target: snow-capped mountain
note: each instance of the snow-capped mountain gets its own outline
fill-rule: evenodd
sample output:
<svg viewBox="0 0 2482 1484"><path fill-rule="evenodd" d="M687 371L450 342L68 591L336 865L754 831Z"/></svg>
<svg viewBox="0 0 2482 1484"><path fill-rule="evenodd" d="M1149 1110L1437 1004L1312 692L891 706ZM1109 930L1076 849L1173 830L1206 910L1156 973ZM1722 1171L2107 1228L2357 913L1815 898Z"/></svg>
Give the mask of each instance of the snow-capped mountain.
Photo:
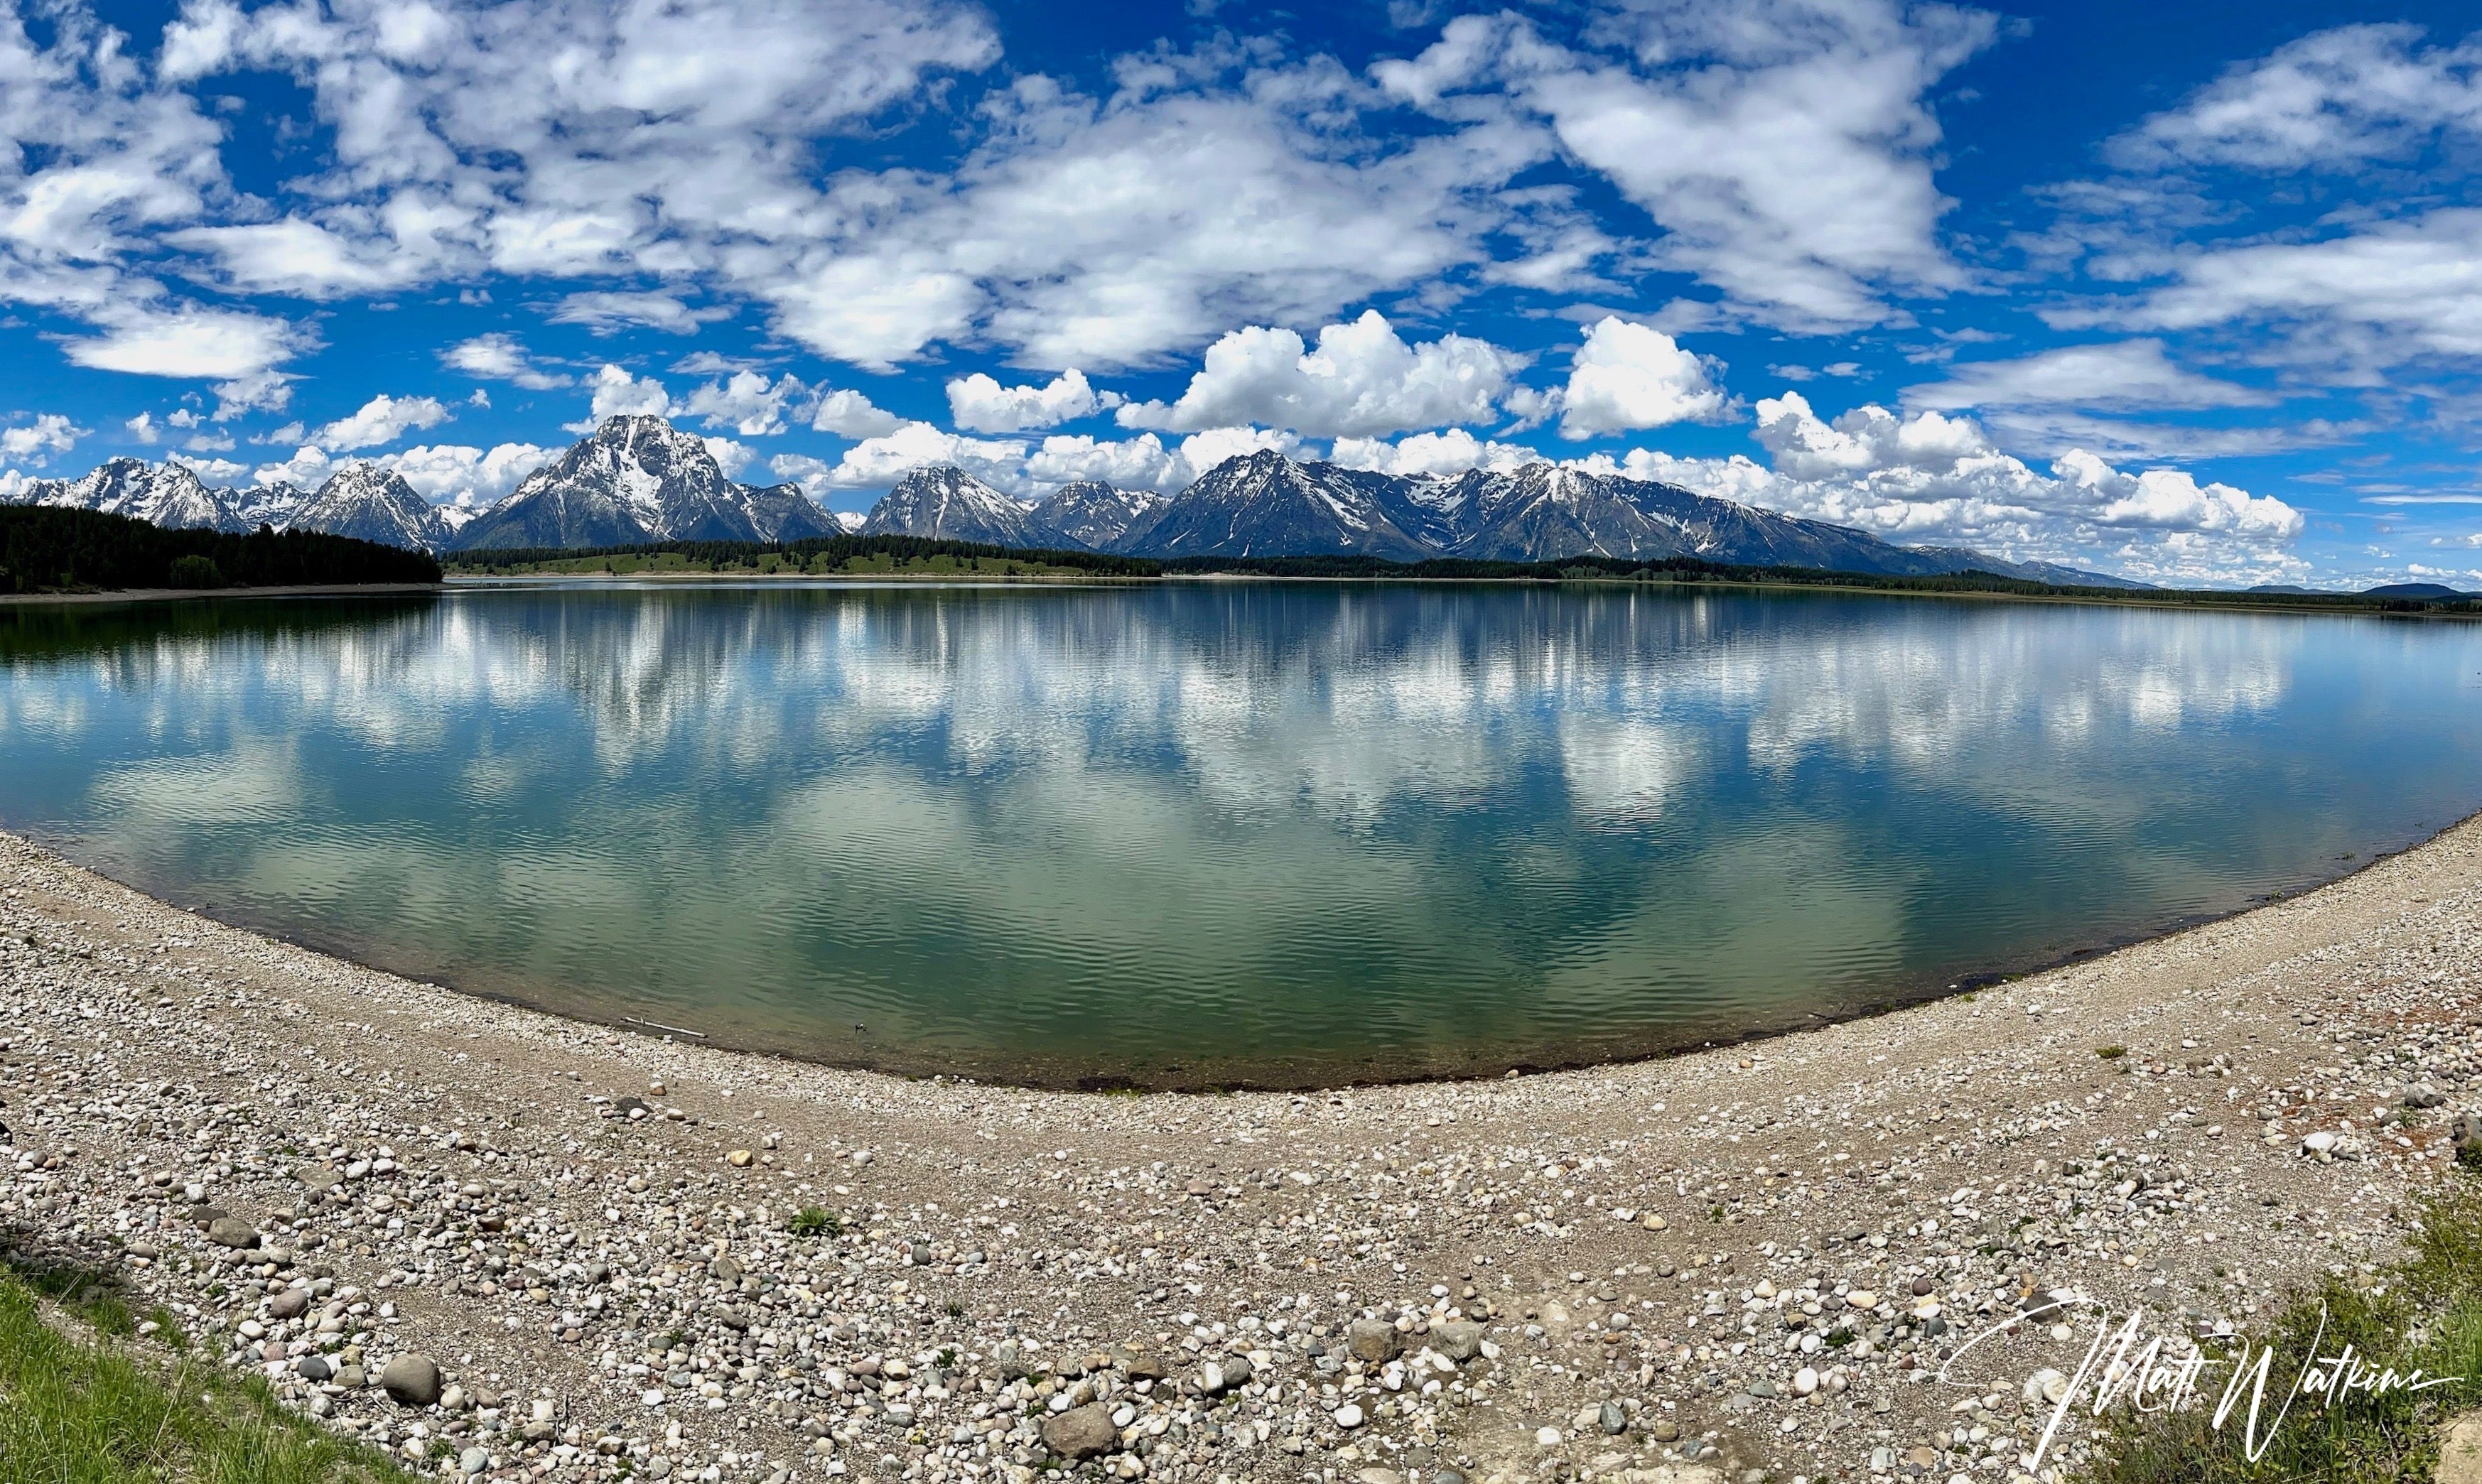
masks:
<svg viewBox="0 0 2482 1484"><path fill-rule="evenodd" d="M1298 463L1270 450L1223 461L1125 534L1121 546L1127 551L1159 556L1281 556L1357 554L1414 561L1439 554L1439 546L1427 536L1436 514L1410 498L1409 481L1322 463Z"/></svg>
<svg viewBox="0 0 2482 1484"><path fill-rule="evenodd" d="M728 480L703 440L653 416L612 417L496 505L476 514L430 505L399 476L367 462L343 468L314 494L281 483L238 490L210 489L188 465L115 457L79 479L28 481L14 492L18 502L98 509L177 527L305 529L435 551L625 545L678 539L774 541L847 533L906 534L1021 547L1069 547L1154 557L1366 555L1410 561L1438 557L1532 561L1593 554L1637 560L1688 556L1721 563L1797 566L1894 575L1929 575L1974 570L2061 585L2144 586L2050 562L2015 563L1963 548L1898 547L1856 529L1769 512L1667 484L1536 462L1511 471L1477 470L1448 478L1388 476L1261 452L1226 460L1173 498L1090 481L1065 485L1033 508L951 465L911 470L865 516L825 510L792 483L752 488Z"/></svg>
<svg viewBox="0 0 2482 1484"><path fill-rule="evenodd" d="M874 508L858 531L862 534L902 534L1019 547L1039 546L1027 508L991 486L951 465L911 470Z"/></svg>
<svg viewBox="0 0 2482 1484"><path fill-rule="evenodd" d="M207 488L191 468L176 461L155 466L136 457L112 457L79 479L29 481L20 491L17 503L96 510L132 517L169 528L236 532L250 529L224 492Z"/></svg>
<svg viewBox="0 0 2482 1484"><path fill-rule="evenodd" d="M615 416L550 464L530 475L508 499L468 522L452 537L455 550L621 545L666 540L791 540L836 532L837 523L791 483L753 489L729 481L702 440L655 416Z"/></svg>
<svg viewBox="0 0 2482 1484"><path fill-rule="evenodd" d="M402 477L374 463L353 463L335 474L315 493L298 497L294 508L270 523L290 530L302 530L357 538L394 546L436 551L445 547L454 531L438 509L421 497Z"/></svg>
<svg viewBox="0 0 2482 1484"><path fill-rule="evenodd" d="M296 510L312 498L312 494L288 482L277 482L267 484L234 488L222 492L245 528L253 531L262 525L284 529Z"/></svg>
<svg viewBox="0 0 2482 1484"><path fill-rule="evenodd" d="M1169 501L1167 497L1149 491L1120 489L1099 481L1082 481L1064 485L1033 508L1029 523L1039 544L1101 551L1114 550L1131 529L1154 514Z"/></svg>
<svg viewBox="0 0 2482 1484"><path fill-rule="evenodd" d="M1530 562L1591 554L1635 560L1687 557L1728 564L1781 565L1896 575L1935 575L1970 569L2049 583L2139 586L2051 563L2020 564L1961 548L1903 548L1853 528L1777 514L1672 485L1537 462L1510 471L1472 471L1450 478L1387 476L1262 452L1227 460L1171 499L1090 481L1065 486L1028 512L1000 492L954 468L915 470L874 509L864 531L978 540L1009 545L1049 544L1152 557L1368 555L1406 561L1440 557Z"/></svg>

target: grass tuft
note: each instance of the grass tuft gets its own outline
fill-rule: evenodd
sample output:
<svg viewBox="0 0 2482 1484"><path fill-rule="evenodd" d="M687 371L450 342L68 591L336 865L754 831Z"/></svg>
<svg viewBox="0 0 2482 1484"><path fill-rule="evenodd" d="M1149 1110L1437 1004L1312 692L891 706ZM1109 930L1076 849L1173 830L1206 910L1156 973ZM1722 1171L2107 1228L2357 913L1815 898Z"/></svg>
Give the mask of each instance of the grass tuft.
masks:
<svg viewBox="0 0 2482 1484"><path fill-rule="evenodd" d="M408 1476L373 1448L341 1441L282 1408L264 1381L119 1341L135 1330L127 1303L109 1277L63 1266L12 1262L0 1274L0 1484L410 1484Z"/></svg>
<svg viewBox="0 0 2482 1484"><path fill-rule="evenodd" d="M2277 1357L2268 1384L2267 1415L2310 1355L2333 1357L2351 1344L2366 1367L2465 1379L2437 1390L2340 1396L2331 1411L2315 1396L2300 1398L2259 1461L2249 1462L2241 1439L2246 1403L2220 1434L2208 1424L2225 1371L2218 1371L2202 1409L2120 1418L2083 1476L2089 1484L2272 1484L2312 1480L2335 1484L2381 1484L2429 1478L2438 1460L2442 1422L2482 1400L2482 1189L2462 1185L2422 1205L2409 1259L2362 1285L2330 1274L2311 1289L2294 1293L2269 1325L2250 1338L2256 1348L2273 1343Z"/></svg>

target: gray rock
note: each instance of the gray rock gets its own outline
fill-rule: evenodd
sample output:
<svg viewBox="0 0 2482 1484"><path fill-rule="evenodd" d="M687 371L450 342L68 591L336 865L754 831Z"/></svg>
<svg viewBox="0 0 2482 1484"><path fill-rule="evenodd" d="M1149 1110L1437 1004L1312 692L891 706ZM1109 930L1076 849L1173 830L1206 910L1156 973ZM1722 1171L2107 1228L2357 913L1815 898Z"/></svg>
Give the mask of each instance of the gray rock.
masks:
<svg viewBox="0 0 2482 1484"><path fill-rule="evenodd" d="M295 1362L295 1372L305 1380L315 1383L321 1383L330 1379L333 1373L329 1362L323 1357L316 1355L304 1355Z"/></svg>
<svg viewBox="0 0 2482 1484"><path fill-rule="evenodd" d="M1667 1419L1657 1421L1650 1430L1650 1435L1659 1442L1666 1443L1677 1442L1680 1436L1680 1431L1677 1422Z"/></svg>
<svg viewBox="0 0 2482 1484"><path fill-rule="evenodd" d="M298 1316L306 1310L311 1295L306 1289L287 1289L270 1302L270 1315L280 1320L288 1320Z"/></svg>
<svg viewBox="0 0 2482 1484"><path fill-rule="evenodd" d="M740 1263L729 1256L719 1256L712 1264L713 1276L726 1284L737 1284L745 1272Z"/></svg>
<svg viewBox="0 0 2482 1484"><path fill-rule="evenodd" d="M1484 1331L1482 1325L1468 1321L1453 1321L1433 1326L1431 1333L1432 1343L1444 1357L1461 1365L1473 1359L1479 1354Z"/></svg>
<svg viewBox="0 0 2482 1484"><path fill-rule="evenodd" d="M425 1355L414 1353L398 1356L388 1362L381 1373L380 1384L393 1401L407 1407L428 1407L437 1402L441 1390L441 1376L436 1364Z"/></svg>
<svg viewBox="0 0 2482 1484"><path fill-rule="evenodd" d="M1095 1403L1047 1417L1041 1424L1041 1433L1045 1445L1064 1458L1078 1462L1109 1451L1118 1443L1118 1434L1105 1404Z"/></svg>
<svg viewBox="0 0 2482 1484"><path fill-rule="evenodd" d="M489 1453L481 1446L470 1446L460 1455L459 1463L461 1471L469 1476L484 1474L489 1467Z"/></svg>
<svg viewBox="0 0 2482 1484"><path fill-rule="evenodd" d="M1379 1319L1355 1320L1348 1328L1347 1337L1349 1348L1354 1357L1367 1364L1382 1364L1400 1355L1403 1348L1403 1338L1390 1322Z"/></svg>
<svg viewBox="0 0 2482 1484"><path fill-rule="evenodd" d="M1618 1402L1606 1400L1599 1406L1598 1422L1603 1433L1616 1436L1625 1431L1627 1423L1624 1411Z"/></svg>
<svg viewBox="0 0 2482 1484"><path fill-rule="evenodd" d="M1208 1362L1201 1367L1198 1382L1200 1392L1212 1395L1241 1387L1252 1379L1253 1367L1246 1358L1236 1355L1224 1355Z"/></svg>
<svg viewBox="0 0 2482 1484"><path fill-rule="evenodd" d="M228 1216L216 1218L209 1225L207 1231L208 1241L230 1249L245 1250L255 1248L260 1242L260 1234L249 1222Z"/></svg>

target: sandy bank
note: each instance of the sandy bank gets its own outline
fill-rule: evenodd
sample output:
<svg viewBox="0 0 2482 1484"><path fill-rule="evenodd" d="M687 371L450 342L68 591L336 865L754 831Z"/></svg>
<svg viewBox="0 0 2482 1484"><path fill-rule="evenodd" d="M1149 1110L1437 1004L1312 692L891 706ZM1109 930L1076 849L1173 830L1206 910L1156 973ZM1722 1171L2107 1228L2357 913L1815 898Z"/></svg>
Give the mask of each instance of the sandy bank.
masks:
<svg viewBox="0 0 2482 1484"><path fill-rule="evenodd" d="M1930 1379L1957 1340L2070 1291L2193 1328L2240 1323L2284 1286L2390 1250L2391 1207L2446 1166L2445 1122L2476 1097L2482 828L2471 823L2315 894L1981 994L1725 1051L1545 1077L1291 1095L1108 1097L894 1080L647 1039L464 998L204 922L0 836L0 1115L14 1132L0 1213L26 1240L117 1265L235 1365L259 1366L302 1404L447 1473L563 1477L1017 1479L1065 1452L1118 1477L1342 1479L1401 1484L1578 1474L1631 1480L2012 1477L2035 1441L2021 1382L2084 1353L2094 1311L1979 1348L1966 1387ZM373 1384L386 1361L419 1350L447 1372L437 1404L404 1406ZM2338 1134L2337 1158L2302 1153L2310 1132Z"/></svg>

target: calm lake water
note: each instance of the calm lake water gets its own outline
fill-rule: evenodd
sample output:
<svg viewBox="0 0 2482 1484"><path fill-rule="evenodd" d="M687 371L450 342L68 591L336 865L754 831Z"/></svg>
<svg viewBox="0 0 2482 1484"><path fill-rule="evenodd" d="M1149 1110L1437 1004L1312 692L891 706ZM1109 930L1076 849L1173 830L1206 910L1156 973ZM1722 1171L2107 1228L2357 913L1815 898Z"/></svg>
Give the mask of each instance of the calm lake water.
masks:
<svg viewBox="0 0 2482 1484"><path fill-rule="evenodd" d="M822 1059L1051 1082L1301 1083L1609 1057L1801 1024L2095 949L2327 879L2482 808L2482 626L2370 618L2216 614L1816 594L1678 596L1613 588L1220 584L1078 589L572 584L465 589L439 597L0 610L0 821L164 898L418 976L613 1022L628 1015Z"/></svg>

